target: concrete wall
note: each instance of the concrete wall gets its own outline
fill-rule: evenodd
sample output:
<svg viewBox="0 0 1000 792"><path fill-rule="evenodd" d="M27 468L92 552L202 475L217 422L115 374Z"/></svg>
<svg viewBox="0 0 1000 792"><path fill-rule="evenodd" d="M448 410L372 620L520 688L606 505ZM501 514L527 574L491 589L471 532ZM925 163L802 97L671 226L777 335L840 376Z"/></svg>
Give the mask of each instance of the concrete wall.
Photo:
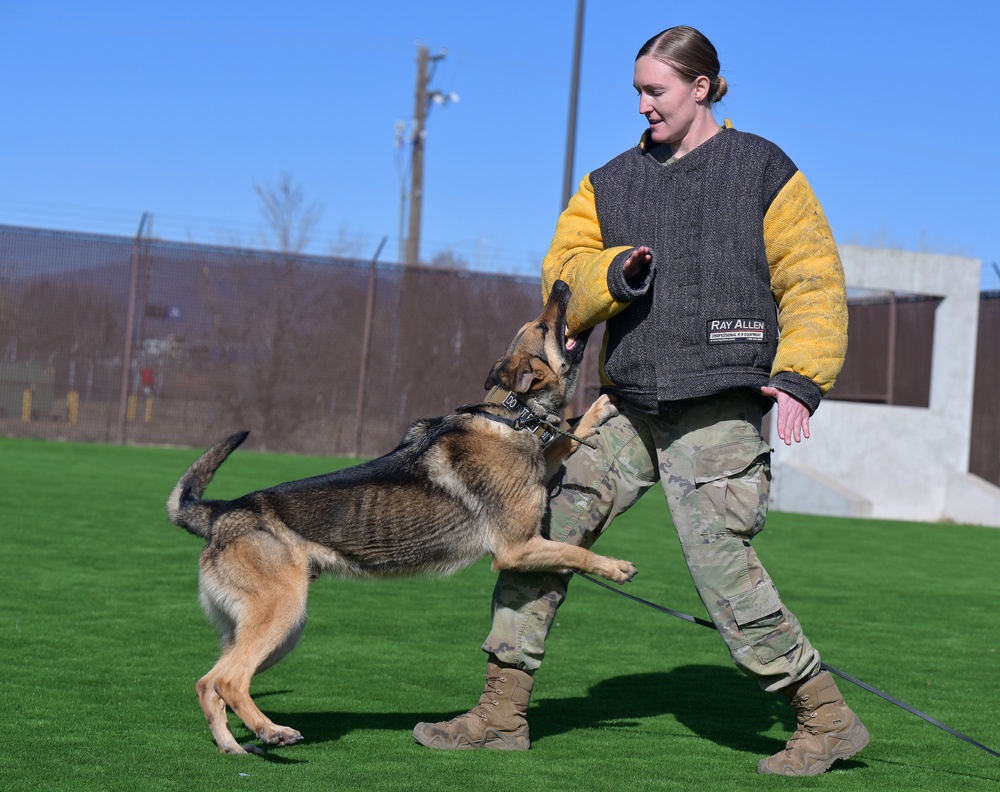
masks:
<svg viewBox="0 0 1000 792"><path fill-rule="evenodd" d="M779 442L772 424L773 466L772 509L803 513L929 521L951 520L958 522L1000 526L1000 489L968 473L979 300L980 261L963 257L841 246L848 286L942 297L936 312L929 408L921 408L824 401L810 421L811 439L790 448Z"/></svg>

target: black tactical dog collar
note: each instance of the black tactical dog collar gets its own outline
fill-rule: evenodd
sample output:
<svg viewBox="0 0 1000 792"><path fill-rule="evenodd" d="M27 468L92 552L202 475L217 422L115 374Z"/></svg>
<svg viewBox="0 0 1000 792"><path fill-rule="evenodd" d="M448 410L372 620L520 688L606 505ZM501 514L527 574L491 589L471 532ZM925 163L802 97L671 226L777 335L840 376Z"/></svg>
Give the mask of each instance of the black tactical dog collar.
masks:
<svg viewBox="0 0 1000 792"><path fill-rule="evenodd" d="M494 418L516 430L527 430L538 437L544 445L550 442L556 437L553 428L545 419L536 415L511 391L500 386L495 386L488 392L483 404L497 404L517 413L517 417L512 420L484 412L489 417ZM474 411L479 405L471 405L458 409L462 412Z"/></svg>

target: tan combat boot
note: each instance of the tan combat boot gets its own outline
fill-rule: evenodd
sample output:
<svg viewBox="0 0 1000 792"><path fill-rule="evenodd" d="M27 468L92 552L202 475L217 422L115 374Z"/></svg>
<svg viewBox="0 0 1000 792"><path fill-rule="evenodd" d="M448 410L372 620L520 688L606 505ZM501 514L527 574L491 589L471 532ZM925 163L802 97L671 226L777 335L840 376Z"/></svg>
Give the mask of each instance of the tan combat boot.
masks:
<svg viewBox="0 0 1000 792"><path fill-rule="evenodd" d="M869 735L865 726L846 704L829 672L823 671L801 684L782 690L796 711L798 728L782 751L759 762L758 773L794 776L810 776L824 773L836 760L851 758L869 743Z"/></svg>
<svg viewBox="0 0 1000 792"><path fill-rule="evenodd" d="M491 654L487 670L485 687L477 706L468 712L449 721L437 723L418 723L412 734L418 742L427 747L446 750L458 750L480 748L507 750L527 750L530 746L528 725L525 716L529 704L533 683L533 677L524 671L499 665Z"/></svg>

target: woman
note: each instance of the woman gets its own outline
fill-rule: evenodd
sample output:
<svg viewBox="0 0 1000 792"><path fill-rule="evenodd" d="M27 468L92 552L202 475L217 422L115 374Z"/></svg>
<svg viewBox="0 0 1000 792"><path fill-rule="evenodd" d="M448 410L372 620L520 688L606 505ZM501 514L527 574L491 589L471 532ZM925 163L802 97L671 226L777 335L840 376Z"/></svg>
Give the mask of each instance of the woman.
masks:
<svg viewBox="0 0 1000 792"><path fill-rule="evenodd" d="M716 122L711 106L727 93L715 48L698 30L677 26L654 36L640 49L633 68L640 111L649 123L640 143L587 176L561 216L542 271L543 293L559 278L573 289L569 333L607 322L601 361L602 390L619 398L620 415L602 426L597 449L583 447L568 460L551 498L550 538L590 546L610 523L658 480L662 483L686 561L699 594L738 668L768 691L781 692L794 707L800 725L784 750L759 762L760 773L815 775L861 750L869 740L866 728L847 706L793 614L786 608L750 543L764 526L769 494L769 449L760 436L763 414L776 401L778 435L787 445L809 437L809 417L839 374L846 348L846 302L842 265L825 216L804 176L775 144ZM486 689L474 710L442 724L418 724L413 734L420 743L435 748L529 748L526 709L547 636L570 575L505 573L499 577L493 599L493 628L483 647L489 655Z"/></svg>

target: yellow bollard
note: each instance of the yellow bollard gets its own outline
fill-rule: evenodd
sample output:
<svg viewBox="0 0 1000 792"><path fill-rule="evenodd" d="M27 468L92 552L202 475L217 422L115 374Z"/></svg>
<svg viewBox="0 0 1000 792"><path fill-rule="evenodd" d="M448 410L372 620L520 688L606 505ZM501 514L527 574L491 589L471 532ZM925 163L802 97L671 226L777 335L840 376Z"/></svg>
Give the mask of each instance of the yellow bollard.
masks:
<svg viewBox="0 0 1000 792"><path fill-rule="evenodd" d="M26 423L30 422L31 418L32 398L32 388L26 388L23 393L22 408L22 421Z"/></svg>
<svg viewBox="0 0 1000 792"><path fill-rule="evenodd" d="M146 423L150 423L152 419L153 411L153 396L148 396L146 400L145 408L144 421Z"/></svg>
<svg viewBox="0 0 1000 792"><path fill-rule="evenodd" d="M128 398L127 407L127 420L131 421L135 418L137 406L137 394L133 394Z"/></svg>
<svg viewBox="0 0 1000 792"><path fill-rule="evenodd" d="M70 390L67 394L67 403L68 421L70 425L76 425L78 420L79 402L79 394L74 390Z"/></svg>

